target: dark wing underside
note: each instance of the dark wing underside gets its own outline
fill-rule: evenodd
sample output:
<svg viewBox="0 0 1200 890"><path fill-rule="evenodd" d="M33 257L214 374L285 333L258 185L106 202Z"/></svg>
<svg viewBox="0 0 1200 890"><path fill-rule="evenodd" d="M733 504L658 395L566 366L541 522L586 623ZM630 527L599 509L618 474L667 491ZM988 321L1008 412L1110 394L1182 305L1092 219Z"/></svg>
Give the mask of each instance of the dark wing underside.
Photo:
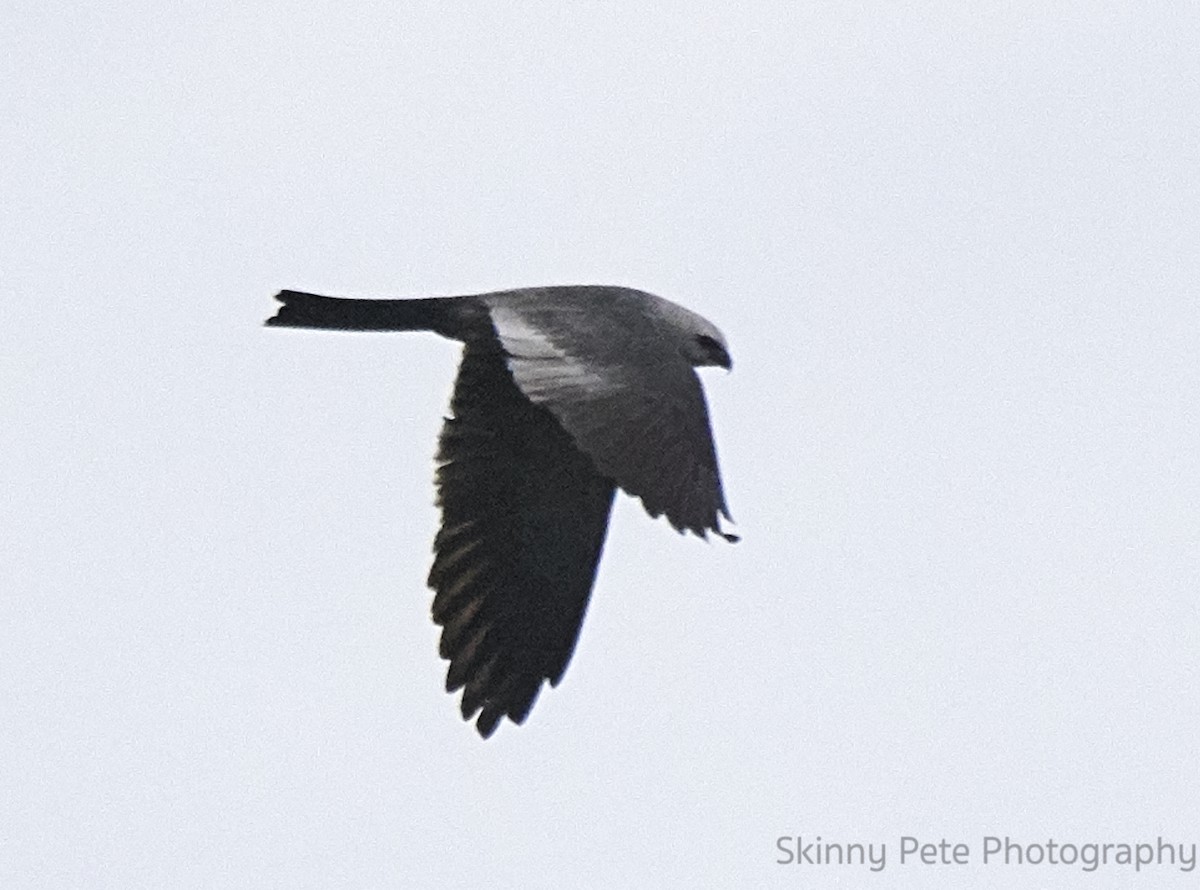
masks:
<svg viewBox="0 0 1200 890"><path fill-rule="evenodd" d="M578 401L565 400L547 403L583 449L594 458L601 471L611 474L625 491L640 498L651 517L664 514L677 530L687 530L703 536L708 529L728 538L737 539L721 530L718 514L728 516L716 463L703 392L694 372L690 370L677 375L669 394L648 386L624 389Z"/></svg>
<svg viewBox="0 0 1200 890"><path fill-rule="evenodd" d="M497 343L466 345L447 419L439 440L437 483L443 523L435 541L435 560L427 582L434 591L433 619L444 628L438 651L448 660L447 691L463 690L461 708L465 720L480 711L476 727L486 739L504 715L519 724L526 718L544 680L558 683L574 649L597 568L615 488L612 480L602 476L548 411L531 403L516 387Z"/></svg>

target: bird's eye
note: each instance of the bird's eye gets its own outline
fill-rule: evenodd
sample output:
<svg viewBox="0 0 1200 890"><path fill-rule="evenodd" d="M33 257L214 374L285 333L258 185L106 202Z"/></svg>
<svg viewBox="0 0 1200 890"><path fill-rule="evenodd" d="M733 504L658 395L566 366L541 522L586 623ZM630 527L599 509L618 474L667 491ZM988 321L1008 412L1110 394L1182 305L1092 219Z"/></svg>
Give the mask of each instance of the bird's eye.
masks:
<svg viewBox="0 0 1200 890"><path fill-rule="evenodd" d="M699 365L712 365L729 369L732 363L724 345L714 338L703 334L697 334L693 340L697 354L691 357L694 364Z"/></svg>

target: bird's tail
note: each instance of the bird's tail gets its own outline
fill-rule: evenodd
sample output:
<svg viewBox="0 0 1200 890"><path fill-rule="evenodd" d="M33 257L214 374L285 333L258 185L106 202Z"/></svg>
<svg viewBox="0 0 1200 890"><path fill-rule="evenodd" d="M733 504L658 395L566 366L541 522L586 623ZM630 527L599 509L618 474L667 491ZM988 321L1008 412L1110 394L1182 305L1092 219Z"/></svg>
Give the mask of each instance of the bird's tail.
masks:
<svg viewBox="0 0 1200 890"><path fill-rule="evenodd" d="M382 300L341 298L284 290L275 296L283 304L276 314L265 322L267 326L365 331L435 331L443 334L453 323L454 305L459 301L455 298L391 299Z"/></svg>

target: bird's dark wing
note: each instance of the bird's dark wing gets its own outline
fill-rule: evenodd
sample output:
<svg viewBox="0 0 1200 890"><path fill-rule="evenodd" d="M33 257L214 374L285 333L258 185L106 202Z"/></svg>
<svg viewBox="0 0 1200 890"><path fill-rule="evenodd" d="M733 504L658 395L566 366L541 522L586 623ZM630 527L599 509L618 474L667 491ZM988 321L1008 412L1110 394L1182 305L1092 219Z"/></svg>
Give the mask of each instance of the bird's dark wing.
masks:
<svg viewBox="0 0 1200 890"><path fill-rule="evenodd" d="M635 315L622 330L619 320L593 312L590 317L569 318L588 311L587 303L559 305L549 312L518 305L492 306L492 319L504 347L514 379L523 394L552 413L603 475L612 477L623 490L641 499L651 516L665 515L675 528L703 535L709 530L735 540L720 530L718 513L728 518L703 390L694 369L678 354L648 338L631 337L628 327L637 322ZM587 328L592 332L586 339L575 337L574 330Z"/></svg>
<svg viewBox="0 0 1200 890"><path fill-rule="evenodd" d="M549 411L530 402L516 386L497 342L469 342L464 351L451 403L452 417L446 419L439 441L437 484L443 522L435 541L435 559L427 582L434 591L433 618L443 629L439 651L448 660L447 691L462 689L461 711L466 720L479 711L477 729L486 739L505 715L518 724L526 718L544 680L558 683L576 644L606 533L615 487L578 448Z"/></svg>
<svg viewBox="0 0 1200 890"><path fill-rule="evenodd" d="M623 490L641 499L647 512L654 517L664 514L675 529L703 535L710 530L734 541L736 537L721 531L718 514L729 516L722 491L703 393L697 376L689 369L666 387L661 378L639 386L626 387L579 402L572 399L546 403L601 471L612 475Z"/></svg>

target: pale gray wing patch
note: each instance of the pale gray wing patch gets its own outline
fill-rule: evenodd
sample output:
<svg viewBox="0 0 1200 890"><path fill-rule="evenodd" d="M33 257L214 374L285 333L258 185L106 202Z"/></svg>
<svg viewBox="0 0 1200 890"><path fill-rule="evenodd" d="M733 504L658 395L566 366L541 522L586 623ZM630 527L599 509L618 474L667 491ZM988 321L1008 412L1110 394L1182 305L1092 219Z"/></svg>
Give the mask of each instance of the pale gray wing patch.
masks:
<svg viewBox="0 0 1200 890"><path fill-rule="evenodd" d="M508 363L514 378L523 393L532 401L541 404L570 397L586 399L611 392L620 387L620 382L605 375L605 368L578 356L573 356L565 349L555 344L548 335L533 325L520 310L501 305L491 309L493 323L503 348L510 359Z"/></svg>

